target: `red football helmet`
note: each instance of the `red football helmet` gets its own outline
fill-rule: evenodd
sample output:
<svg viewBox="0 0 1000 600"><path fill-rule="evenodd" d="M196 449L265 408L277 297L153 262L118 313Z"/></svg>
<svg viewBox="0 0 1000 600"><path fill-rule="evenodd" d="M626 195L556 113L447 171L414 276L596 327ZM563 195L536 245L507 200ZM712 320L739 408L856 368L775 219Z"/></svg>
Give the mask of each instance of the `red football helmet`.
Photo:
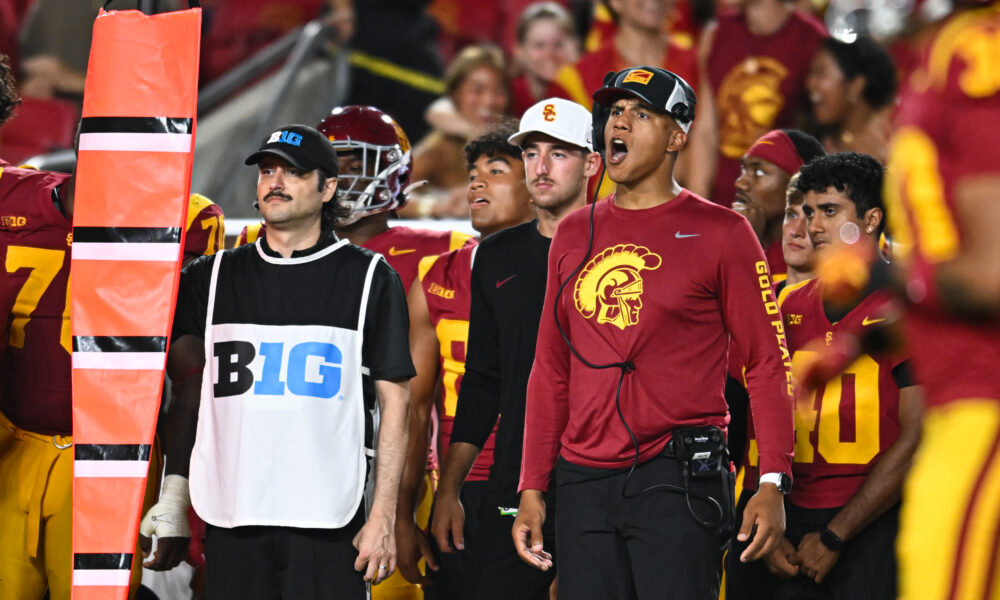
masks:
<svg viewBox="0 0 1000 600"><path fill-rule="evenodd" d="M402 128L387 114L375 107L354 105L335 108L316 128L327 137L338 152L360 151L362 170L360 175L340 173L338 187L352 213L343 223L349 224L369 215L396 209L404 205L412 171L412 157L410 143Z"/></svg>

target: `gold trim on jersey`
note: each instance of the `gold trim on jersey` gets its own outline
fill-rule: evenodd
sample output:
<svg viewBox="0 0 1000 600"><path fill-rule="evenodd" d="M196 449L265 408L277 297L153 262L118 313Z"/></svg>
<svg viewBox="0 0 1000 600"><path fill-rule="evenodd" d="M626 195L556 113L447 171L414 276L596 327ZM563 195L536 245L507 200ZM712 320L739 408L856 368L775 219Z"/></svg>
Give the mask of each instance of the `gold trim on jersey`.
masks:
<svg viewBox="0 0 1000 600"><path fill-rule="evenodd" d="M449 245L449 251L454 251L468 244L470 240L475 237L463 232L452 230Z"/></svg>
<svg viewBox="0 0 1000 600"><path fill-rule="evenodd" d="M779 292L777 300L778 306L780 308L787 297L791 292L803 287L811 281L811 279L807 279L794 284L788 284Z"/></svg>
<svg viewBox="0 0 1000 600"><path fill-rule="evenodd" d="M428 272L433 266L436 261L439 257L439 255L430 255L422 257L419 261L417 274L418 280L422 282Z"/></svg>

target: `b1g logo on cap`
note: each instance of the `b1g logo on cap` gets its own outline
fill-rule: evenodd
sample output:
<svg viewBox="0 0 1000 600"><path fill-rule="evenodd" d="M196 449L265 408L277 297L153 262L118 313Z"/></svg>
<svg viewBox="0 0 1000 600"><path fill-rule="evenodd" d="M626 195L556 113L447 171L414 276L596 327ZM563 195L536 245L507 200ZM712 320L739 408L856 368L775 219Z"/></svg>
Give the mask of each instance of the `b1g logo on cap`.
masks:
<svg viewBox="0 0 1000 600"><path fill-rule="evenodd" d="M554 104L546 104L543 108L542 116L545 121L550 122L554 121L557 113L556 112Z"/></svg>
<svg viewBox="0 0 1000 600"><path fill-rule="evenodd" d="M631 82L636 82L646 86L654 74L652 72L642 69L637 69L632 71L626 76L622 82L623 84Z"/></svg>
<svg viewBox="0 0 1000 600"><path fill-rule="evenodd" d="M303 139L301 135L290 131L286 131L285 130L273 132L267 142L268 144L277 142L281 143L285 143L296 146L300 146Z"/></svg>

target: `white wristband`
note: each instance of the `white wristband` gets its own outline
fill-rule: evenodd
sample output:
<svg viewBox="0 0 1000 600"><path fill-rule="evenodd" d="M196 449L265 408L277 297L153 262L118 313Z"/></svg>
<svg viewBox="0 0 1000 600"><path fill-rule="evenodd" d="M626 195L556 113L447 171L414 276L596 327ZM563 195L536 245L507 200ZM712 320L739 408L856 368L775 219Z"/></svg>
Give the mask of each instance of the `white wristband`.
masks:
<svg viewBox="0 0 1000 600"><path fill-rule="evenodd" d="M781 473L773 472L761 475L759 479L759 483L771 483L776 485L780 485L781 481Z"/></svg>
<svg viewBox="0 0 1000 600"><path fill-rule="evenodd" d="M775 485L782 494L787 494L790 490L790 480L786 474L778 472L769 472L760 476L759 480L759 484L770 483Z"/></svg>

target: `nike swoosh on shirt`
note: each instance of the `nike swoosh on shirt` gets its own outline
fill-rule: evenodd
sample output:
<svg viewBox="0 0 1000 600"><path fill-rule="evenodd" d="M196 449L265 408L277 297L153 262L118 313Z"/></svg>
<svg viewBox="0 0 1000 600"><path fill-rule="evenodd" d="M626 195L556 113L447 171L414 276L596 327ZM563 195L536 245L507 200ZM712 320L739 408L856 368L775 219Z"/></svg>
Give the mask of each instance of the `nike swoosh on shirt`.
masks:
<svg viewBox="0 0 1000 600"><path fill-rule="evenodd" d="M496 282L496 288L499 288L509 281L515 277L516 277L516 274L508 277L502 280Z"/></svg>
<svg viewBox="0 0 1000 600"><path fill-rule="evenodd" d="M394 247L390 247L389 254L395 256L405 254L412 253L416 251L416 249L397 249Z"/></svg>
<svg viewBox="0 0 1000 600"><path fill-rule="evenodd" d="M701 235L699 234L683 234L679 231L678 230L675 234L675 238L680 239L686 238L697 237Z"/></svg>
<svg viewBox="0 0 1000 600"><path fill-rule="evenodd" d="M862 322L862 326L869 326L886 320L886 318L872 319L866 315Z"/></svg>

